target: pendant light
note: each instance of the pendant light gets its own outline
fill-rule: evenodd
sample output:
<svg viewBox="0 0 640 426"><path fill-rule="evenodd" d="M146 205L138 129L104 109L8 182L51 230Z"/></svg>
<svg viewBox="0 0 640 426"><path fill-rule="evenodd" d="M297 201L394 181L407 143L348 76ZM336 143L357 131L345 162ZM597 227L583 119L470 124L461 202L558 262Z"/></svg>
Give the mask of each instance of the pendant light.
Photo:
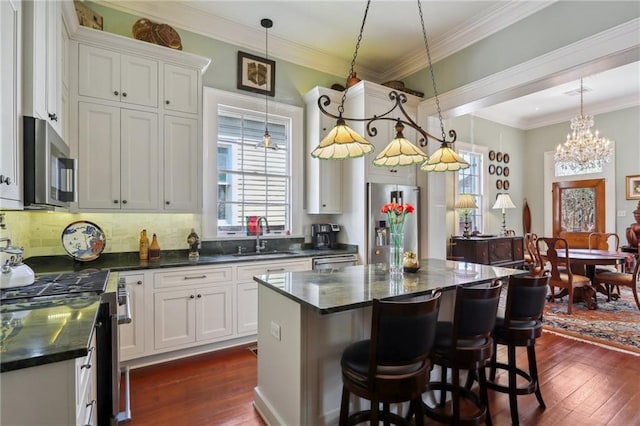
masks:
<svg viewBox="0 0 640 426"><path fill-rule="evenodd" d="M466 168L470 165L451 148L456 139L456 133L453 129L449 131L450 140L447 140L442 117L424 22L423 14L420 0L417 0L422 32L438 113L442 135L441 139L427 132L409 117L403 106L407 101L406 95L394 90L390 91L388 97L393 102L392 106L387 112L367 118L348 118L343 116L345 99L348 88L347 84L340 103L337 116L329 112L324 108L330 105L331 101L327 95L321 95L318 100L318 105L321 112L330 117L337 119L337 125L320 143L311 153L312 157L323 159L341 159L359 157L373 150L373 146L346 124L347 121L366 122L367 136L374 137L378 132L374 125L378 121L395 121L396 136L376 157L373 163L378 166L395 167L422 163L421 170L434 171L453 171ZM406 126L416 130L421 137L418 145L425 147L430 139L440 142L441 146L430 158L416 145L404 137L403 131ZM371 0L368 0L347 79L353 75L355 63L363 32ZM396 113L402 116L391 115Z"/></svg>
<svg viewBox="0 0 640 426"><path fill-rule="evenodd" d="M277 145L271 143L271 136L268 129L268 123L269 125L268 117L268 89L265 93L265 131L262 140L255 145L260 148L277 150L278 149ZM273 27L273 20L267 18L263 18L260 22L262 27L265 28L265 59L269 60L268 59L268 29ZM267 84L269 84L270 79L266 79Z"/></svg>

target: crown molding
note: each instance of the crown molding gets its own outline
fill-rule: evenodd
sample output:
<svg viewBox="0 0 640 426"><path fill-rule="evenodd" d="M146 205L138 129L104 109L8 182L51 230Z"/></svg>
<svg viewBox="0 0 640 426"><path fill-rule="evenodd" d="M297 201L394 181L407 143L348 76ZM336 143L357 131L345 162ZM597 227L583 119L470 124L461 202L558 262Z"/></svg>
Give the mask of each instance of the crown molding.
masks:
<svg viewBox="0 0 640 426"><path fill-rule="evenodd" d="M116 10L161 21L170 25L255 52L261 52L264 48L264 32L260 29L241 25L190 6L188 3L135 1L103 0L101 4ZM501 2L492 9L451 29L444 35L430 42L432 61L436 62L476 42L505 28L554 3L556 0L549 1ZM336 76L343 76L349 68L351 59L345 60L334 55L330 52L322 51L270 34L269 47L269 56ZM362 78L372 81L386 81L400 79L427 67L426 51L424 55L411 55L384 70L375 70L360 63L358 73Z"/></svg>
<svg viewBox="0 0 640 426"><path fill-rule="evenodd" d="M637 36L640 25L640 19L636 18L625 23L502 71L439 95L439 100L444 117L455 117L470 113L476 113L482 108L520 97L577 79L584 75L592 74L640 60L640 41ZM434 115L437 111L435 99L431 98L420 103L419 113L421 117ZM523 123L525 127L533 124Z"/></svg>

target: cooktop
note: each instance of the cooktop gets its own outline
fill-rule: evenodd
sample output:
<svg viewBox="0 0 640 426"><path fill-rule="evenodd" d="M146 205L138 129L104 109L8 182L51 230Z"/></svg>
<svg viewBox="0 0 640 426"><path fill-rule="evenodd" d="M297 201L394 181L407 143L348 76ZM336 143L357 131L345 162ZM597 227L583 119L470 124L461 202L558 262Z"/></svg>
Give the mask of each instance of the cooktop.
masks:
<svg viewBox="0 0 640 426"><path fill-rule="evenodd" d="M54 296L63 296L78 295L84 293L100 294L104 292L106 284L109 274L108 270L95 270L90 269L79 272L69 272L53 274L36 275L35 282L30 285L0 290L0 303L13 303L20 300Z"/></svg>

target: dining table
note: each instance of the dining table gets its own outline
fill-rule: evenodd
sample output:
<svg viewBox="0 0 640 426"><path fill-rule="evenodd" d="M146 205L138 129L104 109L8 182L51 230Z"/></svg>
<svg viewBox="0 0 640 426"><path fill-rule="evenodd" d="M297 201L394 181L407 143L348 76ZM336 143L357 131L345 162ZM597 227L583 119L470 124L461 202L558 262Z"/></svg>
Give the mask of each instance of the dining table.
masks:
<svg viewBox="0 0 640 426"><path fill-rule="evenodd" d="M634 256L627 253L619 251L595 249L577 248L568 249L569 262L574 272L577 268L584 268L585 274L590 280L595 291L603 294L608 295L607 289L602 286L593 285L597 266L624 265L630 256ZM558 250L558 257L565 260L565 250ZM594 308L597 308L597 300L594 300L595 304Z"/></svg>

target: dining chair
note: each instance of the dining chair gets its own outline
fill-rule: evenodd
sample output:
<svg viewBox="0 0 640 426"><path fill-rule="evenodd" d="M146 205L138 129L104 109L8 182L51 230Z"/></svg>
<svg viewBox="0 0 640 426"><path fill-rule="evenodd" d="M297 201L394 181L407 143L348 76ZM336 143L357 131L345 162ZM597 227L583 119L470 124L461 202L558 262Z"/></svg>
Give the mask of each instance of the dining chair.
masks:
<svg viewBox="0 0 640 426"><path fill-rule="evenodd" d="M441 423L457 425L464 424L480 424L484 422L488 425L492 425L489 407L485 368L491 358L493 351L493 340L490 336L495 324L502 284L501 280L495 280L487 287L456 287L453 321L438 321L437 326L436 337L431 354L432 363L441 367L440 381L429 381L425 391L439 393L440 398L438 402L423 403L426 416ZM460 384L460 370L466 370L470 373L467 379L469 387ZM479 385L478 394L471 390L469 377L477 378ZM445 404L446 393L451 393L451 404ZM451 369L451 384L447 380L447 369Z"/></svg>
<svg viewBox="0 0 640 426"><path fill-rule="evenodd" d="M343 387L339 422L340 426L360 423L367 420L372 424L378 425L379 418L386 423L423 425L424 421L422 394L426 388L431 366L430 354L436 333L436 325L439 308L441 291L435 290L431 297L426 296L398 301L385 301L373 299L370 339L355 342L346 347L342 353L341 362ZM370 401L370 409L356 412L349 415L350 394ZM406 418L390 411L390 403L410 402L409 414ZM409 422L415 414L415 423ZM383 412L378 406L383 403Z"/></svg>
<svg viewBox="0 0 640 426"><path fill-rule="evenodd" d="M637 307L640 311L640 302L637 289L638 283L640 265L640 261L637 261L631 274L623 272L615 272L605 271L607 272L596 273L594 280L594 284L597 285L602 284L606 286L609 299L614 285L618 287L618 293L619 291L619 286L628 287L632 290ZM640 254L640 247L639 252Z"/></svg>
<svg viewBox="0 0 640 426"><path fill-rule="evenodd" d="M538 238L537 234L533 233L527 233L524 238L525 250L524 259L530 276L542 276L545 270L545 265L539 253L536 245Z"/></svg>
<svg viewBox="0 0 640 426"><path fill-rule="evenodd" d="M550 291L549 300L559 299L568 294L568 314L572 314L574 295L576 287L585 289L583 295L587 306L591 306L587 298L595 297L595 292L591 286L590 279L584 275L574 274L571 269L571 260L569 254L569 248L567 240L563 238L549 237L541 237L536 241L536 246L539 253L545 252L544 258L550 263L550 278L549 283ZM560 291L556 293L555 287L559 287ZM557 254L562 251L562 258ZM544 249L546 246L546 253Z"/></svg>
<svg viewBox="0 0 640 426"><path fill-rule="evenodd" d="M589 249L594 249L610 251L619 251L620 240L618 235L615 233L605 233L595 232L589 234ZM617 265L597 265L594 273L609 272L623 272L622 266ZM610 301L613 292L607 287L608 296L607 301ZM616 287L617 293L617 297L619 297L620 293L619 287Z"/></svg>

